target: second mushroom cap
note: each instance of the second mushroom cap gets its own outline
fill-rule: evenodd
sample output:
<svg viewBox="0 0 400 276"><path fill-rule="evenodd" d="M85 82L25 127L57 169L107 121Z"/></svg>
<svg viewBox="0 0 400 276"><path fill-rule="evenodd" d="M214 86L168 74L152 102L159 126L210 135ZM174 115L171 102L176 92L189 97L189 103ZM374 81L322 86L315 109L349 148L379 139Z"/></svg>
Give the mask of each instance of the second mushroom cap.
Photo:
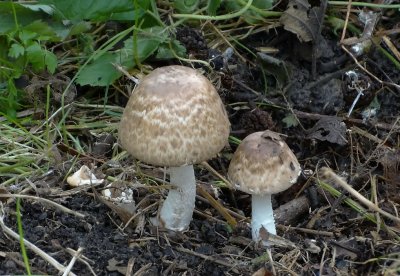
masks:
<svg viewBox="0 0 400 276"><path fill-rule="evenodd" d="M275 194L285 190L295 183L301 171L300 165L296 157L287 145L276 132L268 131L256 132L251 134L244 139L238 147L232 159L229 167L228 174L230 179L237 189L250 194Z"/></svg>

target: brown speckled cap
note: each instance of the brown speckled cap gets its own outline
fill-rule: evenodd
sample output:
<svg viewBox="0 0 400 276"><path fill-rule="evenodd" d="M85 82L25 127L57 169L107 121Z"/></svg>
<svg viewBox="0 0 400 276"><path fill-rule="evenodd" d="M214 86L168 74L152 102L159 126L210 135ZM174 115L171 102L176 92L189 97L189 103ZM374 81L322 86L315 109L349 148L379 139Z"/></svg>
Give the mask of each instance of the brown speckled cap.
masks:
<svg viewBox="0 0 400 276"><path fill-rule="evenodd" d="M296 157L287 145L278 134L267 130L263 132L256 132L249 135L241 142L233 156L228 171L229 178L238 190L251 194L273 194L278 193L287 189L296 182L301 170L300 165Z"/></svg>
<svg viewBox="0 0 400 276"><path fill-rule="evenodd" d="M141 80L139 84L133 92L124 110L119 129L119 136L122 147L136 158L144 162L158 166L179 166L200 163L213 157L226 145L230 130L230 124L223 104L216 90L210 81L197 71L191 68L182 66L167 66L157 68Z"/></svg>

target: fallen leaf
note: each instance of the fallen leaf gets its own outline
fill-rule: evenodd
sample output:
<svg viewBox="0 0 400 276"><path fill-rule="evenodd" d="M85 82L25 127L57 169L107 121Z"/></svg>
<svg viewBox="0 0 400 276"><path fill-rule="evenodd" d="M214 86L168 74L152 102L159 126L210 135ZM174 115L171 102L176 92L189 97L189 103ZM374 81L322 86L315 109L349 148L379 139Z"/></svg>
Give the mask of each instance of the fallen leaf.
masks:
<svg viewBox="0 0 400 276"><path fill-rule="evenodd" d="M326 141L337 144L342 145L346 145L348 142L346 138L346 130L347 132L346 124L340 119L336 117L323 117L310 129L306 131L309 133L306 138L311 139L316 139L322 141Z"/></svg>
<svg viewBox="0 0 400 276"><path fill-rule="evenodd" d="M281 24L283 24L285 29L297 35L301 42L305 42L316 41L319 36L319 29L322 22L319 21L321 11L321 7L315 7L311 8L310 4L305 0L292 0L288 3L288 7L283 14L280 19Z"/></svg>

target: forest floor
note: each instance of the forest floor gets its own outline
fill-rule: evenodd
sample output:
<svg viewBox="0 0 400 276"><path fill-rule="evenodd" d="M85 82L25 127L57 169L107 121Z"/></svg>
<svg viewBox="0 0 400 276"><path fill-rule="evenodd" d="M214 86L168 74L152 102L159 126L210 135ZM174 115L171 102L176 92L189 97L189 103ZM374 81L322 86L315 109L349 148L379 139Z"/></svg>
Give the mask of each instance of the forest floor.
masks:
<svg viewBox="0 0 400 276"><path fill-rule="evenodd" d="M348 14L346 6L340 6L338 17L361 32L348 32L345 39L340 38L345 29L334 30L327 20L321 28L308 18L309 28L293 28L294 22L280 18L269 23L228 30L207 21L176 27L176 38L186 49L187 59L159 60L150 55L139 68L128 72L138 78L160 66L178 64L196 67L213 82L225 105L232 127L229 143L217 157L208 161L209 166L226 178L230 159L241 140L251 133L268 129L280 133L299 160L303 171L296 184L286 191L273 196L278 233L264 237L272 244L266 248L252 241L250 228L251 210L251 196L231 188L205 164L196 165L197 195L195 214L188 230L180 233L168 231L151 223L168 191L164 169L141 163L133 159L118 144L118 122L134 84L125 75L107 89L70 83L76 68L65 68L54 75L26 73L22 88L27 96L23 110L18 110L15 121L4 115L0 117L0 193L2 197L0 243L0 275L28 274L20 240L11 233L22 233L31 274L58 275L73 260L71 271L78 275L398 275L400 271L400 219L398 215L400 203L400 38L399 11L352 8ZM101 183L72 188L65 179L84 165L88 166ZM131 195L131 204L112 203L100 194L110 183ZM46 257L32 249L31 243L43 251ZM49 200L68 209L51 204L43 199ZM308 7L318 15L321 10ZM369 20L362 20L361 10ZM18 230L18 216L22 221Z"/></svg>

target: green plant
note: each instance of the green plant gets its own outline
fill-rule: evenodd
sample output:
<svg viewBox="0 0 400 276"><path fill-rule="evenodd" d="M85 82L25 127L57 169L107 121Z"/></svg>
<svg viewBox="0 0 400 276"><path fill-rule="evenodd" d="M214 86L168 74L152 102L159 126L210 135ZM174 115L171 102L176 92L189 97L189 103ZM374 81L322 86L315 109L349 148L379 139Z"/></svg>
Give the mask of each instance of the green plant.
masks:
<svg viewBox="0 0 400 276"><path fill-rule="evenodd" d="M26 271L28 275L31 275L29 260L26 250L24 242L24 234L22 224L21 213L21 209L20 198L17 198L16 201L16 209L17 221L19 237L20 245L21 249L21 253L23 257L24 262Z"/></svg>

